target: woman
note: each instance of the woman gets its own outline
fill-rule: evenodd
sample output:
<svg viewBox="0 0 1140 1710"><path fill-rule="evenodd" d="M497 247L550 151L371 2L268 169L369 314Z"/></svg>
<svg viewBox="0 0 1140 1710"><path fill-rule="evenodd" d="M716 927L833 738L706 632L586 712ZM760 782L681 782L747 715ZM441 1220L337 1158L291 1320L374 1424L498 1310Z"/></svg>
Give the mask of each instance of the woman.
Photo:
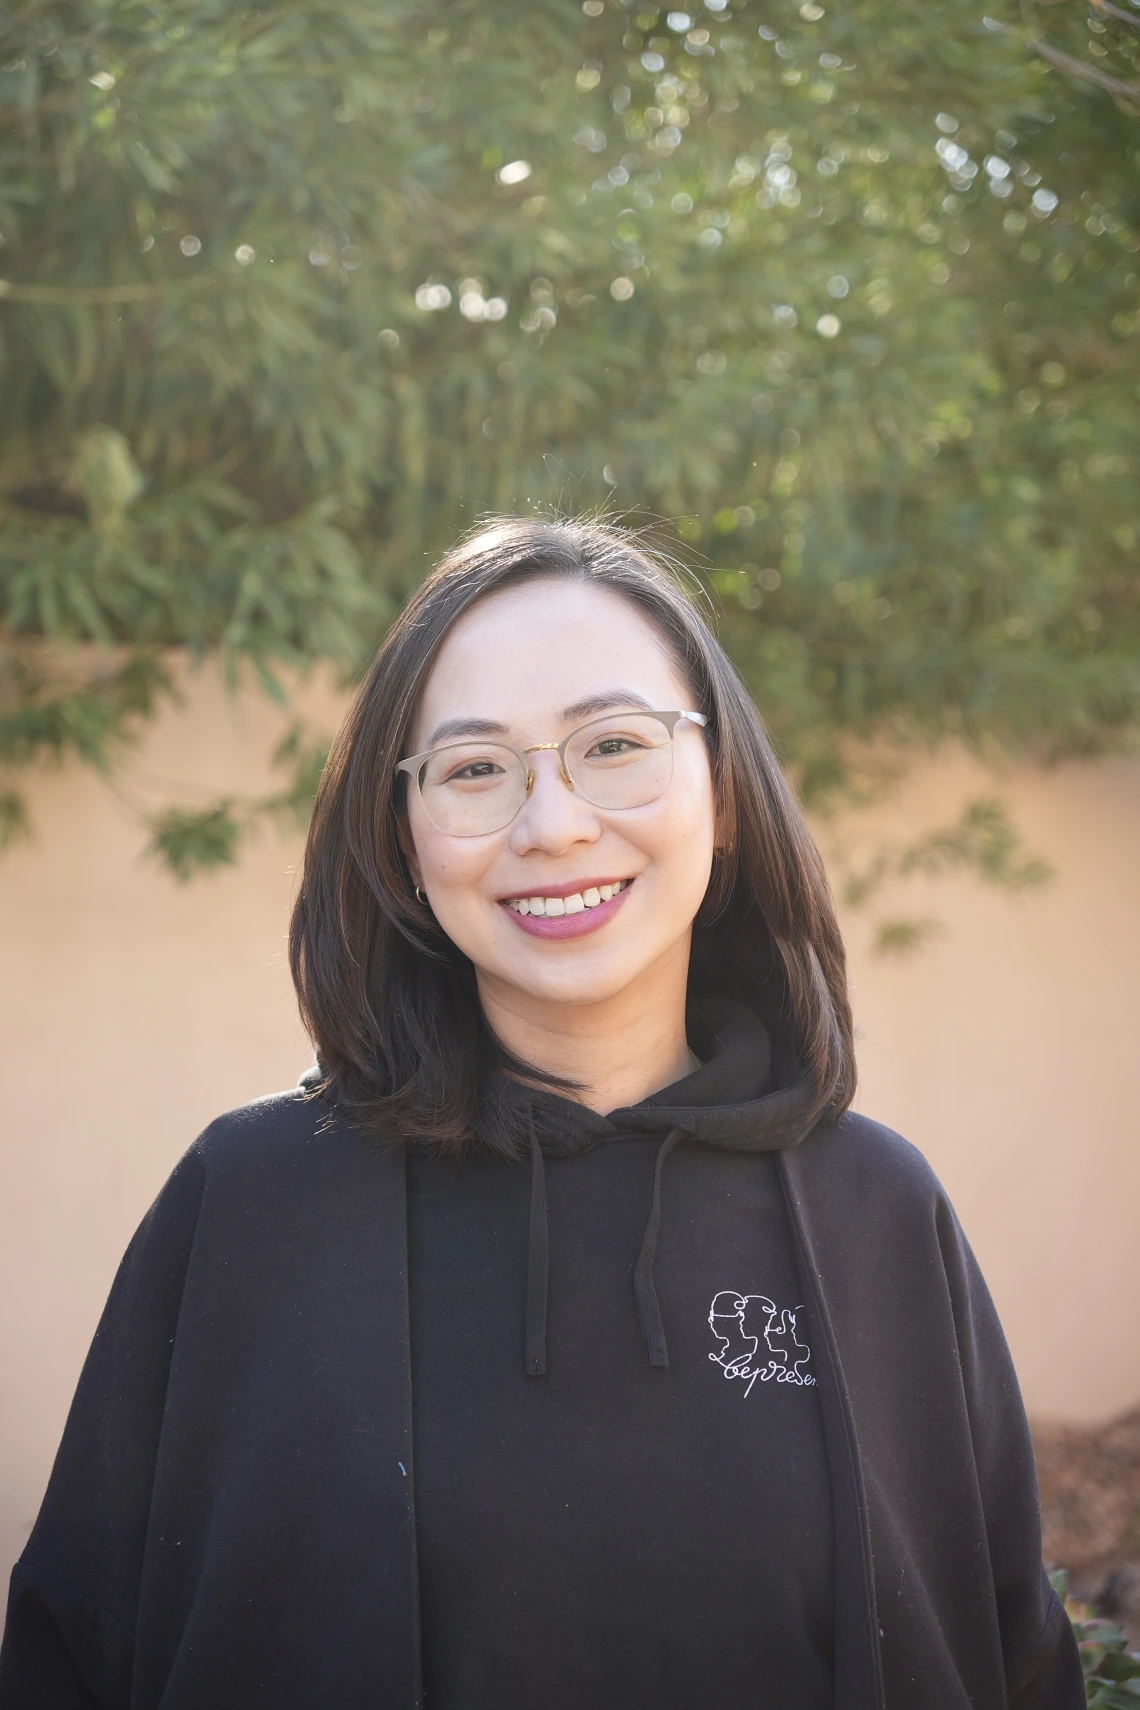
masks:
<svg viewBox="0 0 1140 1710"><path fill-rule="evenodd" d="M990 1300L942 1190L907 1143L848 1110L856 1080L842 946L820 861L744 689L705 624L664 568L613 527L503 520L470 537L428 578L390 631L334 747L317 800L292 932L293 975L319 1061L299 1088L221 1117L184 1157L129 1249L85 1369L43 1510L15 1577L4 1660L2 1710L99 1705L134 1710L414 1710L745 1710L1074 1710L1085 1701L1071 1629L1042 1575L1032 1454L1012 1368Z"/></svg>

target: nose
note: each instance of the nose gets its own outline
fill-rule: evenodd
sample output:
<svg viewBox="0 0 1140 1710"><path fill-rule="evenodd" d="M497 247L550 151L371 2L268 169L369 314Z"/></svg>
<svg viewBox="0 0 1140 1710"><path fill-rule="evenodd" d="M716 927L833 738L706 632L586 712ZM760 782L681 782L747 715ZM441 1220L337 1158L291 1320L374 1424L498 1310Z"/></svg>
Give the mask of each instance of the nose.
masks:
<svg viewBox="0 0 1140 1710"><path fill-rule="evenodd" d="M568 786L563 776L556 751L530 755L533 784L527 798L511 826L509 842L512 852L520 855L530 852L559 853L579 842L591 844L598 840L602 829L597 810L578 793Z"/></svg>

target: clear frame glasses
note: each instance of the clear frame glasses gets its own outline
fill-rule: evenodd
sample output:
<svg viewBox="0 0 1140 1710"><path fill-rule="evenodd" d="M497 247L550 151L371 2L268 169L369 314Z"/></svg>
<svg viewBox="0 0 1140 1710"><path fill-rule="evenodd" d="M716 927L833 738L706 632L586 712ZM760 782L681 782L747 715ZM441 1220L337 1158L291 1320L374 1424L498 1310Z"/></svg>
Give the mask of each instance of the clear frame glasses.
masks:
<svg viewBox="0 0 1140 1710"><path fill-rule="evenodd" d="M493 740L471 738L441 746L400 761L396 769L417 785L431 824L446 834L463 837L486 835L504 829L520 811L534 784L534 773L528 756L543 751L557 752L563 783L596 807L613 811L645 806L663 795L672 781L675 726L683 720L703 728L707 718L696 711L618 711L593 719L572 731L559 743L534 744L522 749Z"/></svg>

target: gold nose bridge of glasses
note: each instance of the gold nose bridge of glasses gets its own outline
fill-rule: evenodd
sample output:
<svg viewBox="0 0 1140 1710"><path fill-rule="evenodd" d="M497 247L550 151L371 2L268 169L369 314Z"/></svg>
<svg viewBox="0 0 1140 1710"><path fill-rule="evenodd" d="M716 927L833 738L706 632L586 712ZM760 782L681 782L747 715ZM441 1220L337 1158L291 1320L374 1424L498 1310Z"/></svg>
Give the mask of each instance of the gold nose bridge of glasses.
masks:
<svg viewBox="0 0 1140 1710"><path fill-rule="evenodd" d="M521 754L526 755L541 751L553 751L559 753L559 769L564 782L571 791L575 791L575 785L567 770L562 744L556 743L530 745L522 749ZM532 767L528 765L526 776L526 796L530 794L533 786L535 774Z"/></svg>

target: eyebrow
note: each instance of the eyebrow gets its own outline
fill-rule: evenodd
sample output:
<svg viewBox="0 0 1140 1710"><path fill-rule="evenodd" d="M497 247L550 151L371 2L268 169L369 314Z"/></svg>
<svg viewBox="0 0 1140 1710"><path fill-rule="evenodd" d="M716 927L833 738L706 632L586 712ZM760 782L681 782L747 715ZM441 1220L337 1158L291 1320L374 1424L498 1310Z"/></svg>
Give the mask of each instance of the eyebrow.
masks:
<svg viewBox="0 0 1140 1710"><path fill-rule="evenodd" d="M562 717L567 722L588 719L592 714L604 712L613 708L634 706L647 710L652 710L651 703L639 694L625 689L614 689L587 697L563 709Z"/></svg>
<svg viewBox="0 0 1140 1710"><path fill-rule="evenodd" d="M635 692L623 689L612 689L586 697L564 708L560 717L567 723L584 721L592 715L618 707L636 707L651 711L651 703ZM507 727L500 722L472 717L447 720L436 727L428 741L428 749L433 748L446 741L466 737L506 738L509 733Z"/></svg>
<svg viewBox="0 0 1140 1710"><path fill-rule="evenodd" d="M428 749L433 748L450 739L464 737L504 737L508 735L507 727L496 721L474 718L458 718L442 722L432 733L428 741Z"/></svg>

